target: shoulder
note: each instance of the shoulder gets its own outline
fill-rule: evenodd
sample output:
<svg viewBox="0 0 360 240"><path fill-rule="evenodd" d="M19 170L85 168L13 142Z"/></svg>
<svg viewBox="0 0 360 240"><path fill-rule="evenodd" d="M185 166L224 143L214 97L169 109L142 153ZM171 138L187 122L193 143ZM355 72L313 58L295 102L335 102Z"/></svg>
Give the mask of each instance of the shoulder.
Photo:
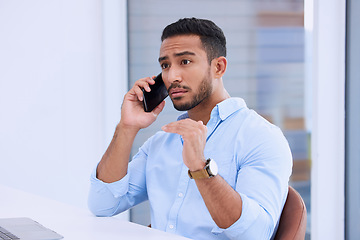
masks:
<svg viewBox="0 0 360 240"><path fill-rule="evenodd" d="M241 147L243 153L251 154L263 152L263 153L267 152L268 154L275 155L280 154L288 156L292 155L289 146L288 142L283 133L281 129L277 126L271 123L253 110L247 108L243 109L237 113L237 117L243 121L237 133L237 137L238 143Z"/></svg>

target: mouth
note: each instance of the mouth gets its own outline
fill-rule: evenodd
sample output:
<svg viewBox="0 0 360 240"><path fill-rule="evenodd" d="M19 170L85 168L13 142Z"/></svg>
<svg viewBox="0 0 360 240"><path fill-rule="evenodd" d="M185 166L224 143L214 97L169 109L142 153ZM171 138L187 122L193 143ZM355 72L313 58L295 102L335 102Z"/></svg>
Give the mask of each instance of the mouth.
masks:
<svg viewBox="0 0 360 240"><path fill-rule="evenodd" d="M182 97L182 96L188 92L189 91L183 88L173 88L169 91L169 95L172 96L170 97L174 99Z"/></svg>

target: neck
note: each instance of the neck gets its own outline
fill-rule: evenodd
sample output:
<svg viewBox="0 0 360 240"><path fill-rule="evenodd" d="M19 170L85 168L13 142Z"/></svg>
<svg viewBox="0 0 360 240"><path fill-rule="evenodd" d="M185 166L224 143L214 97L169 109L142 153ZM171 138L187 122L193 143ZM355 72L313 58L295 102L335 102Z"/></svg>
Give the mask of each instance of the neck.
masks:
<svg viewBox="0 0 360 240"><path fill-rule="evenodd" d="M214 94L208 98L203 100L200 104L193 108L188 111L189 118L196 121L200 121L200 120L206 125L209 120L210 120L210 115L213 108L219 103L230 97L230 96L227 91L223 88L221 92L217 94Z"/></svg>

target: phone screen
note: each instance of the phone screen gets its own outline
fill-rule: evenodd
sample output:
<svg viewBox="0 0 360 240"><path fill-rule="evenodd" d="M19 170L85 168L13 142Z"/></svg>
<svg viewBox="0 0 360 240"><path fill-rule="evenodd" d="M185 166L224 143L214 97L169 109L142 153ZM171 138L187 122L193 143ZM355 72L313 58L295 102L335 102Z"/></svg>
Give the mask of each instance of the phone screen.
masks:
<svg viewBox="0 0 360 240"><path fill-rule="evenodd" d="M151 90L150 92L147 92L143 89L142 89L144 97L143 103L145 112L150 112L157 106L168 96L168 92L163 81L161 73L159 75L155 77L154 82L155 80L155 84L151 85L149 85Z"/></svg>

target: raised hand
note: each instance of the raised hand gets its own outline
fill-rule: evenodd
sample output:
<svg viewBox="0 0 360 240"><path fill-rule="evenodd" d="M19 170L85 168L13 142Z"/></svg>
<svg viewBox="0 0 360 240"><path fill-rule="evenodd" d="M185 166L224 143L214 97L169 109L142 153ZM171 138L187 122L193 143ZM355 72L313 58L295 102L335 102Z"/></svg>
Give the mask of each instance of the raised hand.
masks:
<svg viewBox="0 0 360 240"><path fill-rule="evenodd" d="M196 121L189 119L182 120L170 123L162 127L163 131L171 133L176 133L182 136L183 140L183 152L182 152L184 164L191 170L189 171L195 171L203 169L205 166L204 148L205 148L207 133L207 128L202 121Z"/></svg>
<svg viewBox="0 0 360 240"><path fill-rule="evenodd" d="M125 127L134 129L138 130L142 128L145 128L152 124L156 119L159 113L163 110L165 104L165 100L150 113L146 113L143 108L143 94L142 89L148 92L150 91L149 85L156 83L152 78L148 77L137 80L134 85L128 92L125 96L122 106L121 113L121 117L120 124Z"/></svg>

